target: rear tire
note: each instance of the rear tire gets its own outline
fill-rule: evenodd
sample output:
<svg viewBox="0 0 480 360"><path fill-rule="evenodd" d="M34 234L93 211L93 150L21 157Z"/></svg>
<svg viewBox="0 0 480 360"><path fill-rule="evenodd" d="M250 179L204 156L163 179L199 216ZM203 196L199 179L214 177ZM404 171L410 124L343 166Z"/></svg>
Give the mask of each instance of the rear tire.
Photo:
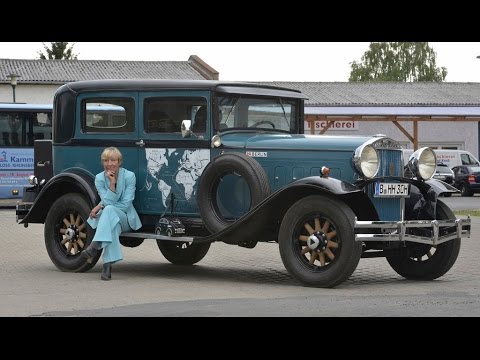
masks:
<svg viewBox="0 0 480 360"><path fill-rule="evenodd" d="M101 255L101 251L97 251L92 262L88 263L84 257L80 254L92 241L95 231L86 222L90 213L91 207L84 197L76 193L70 193L62 196L55 201L48 212L45 222L44 236L47 252L50 258L56 267L62 271L75 272L82 272L87 271L95 265Z"/></svg>
<svg viewBox="0 0 480 360"><path fill-rule="evenodd" d="M210 247L211 243L197 244L192 244L187 242L183 242L164 240L157 240L157 244L161 252L166 259L173 264L184 265L192 265L198 262L204 258L208 252Z"/></svg>

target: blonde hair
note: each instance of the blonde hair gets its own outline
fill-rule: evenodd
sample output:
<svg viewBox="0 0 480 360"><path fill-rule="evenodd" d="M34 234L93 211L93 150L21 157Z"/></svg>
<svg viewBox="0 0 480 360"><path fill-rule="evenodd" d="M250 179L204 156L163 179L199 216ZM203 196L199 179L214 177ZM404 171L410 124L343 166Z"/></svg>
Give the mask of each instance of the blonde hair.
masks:
<svg viewBox="0 0 480 360"><path fill-rule="evenodd" d="M119 150L118 148L111 146L113 147L108 147L104 149L101 155L101 158L102 162L111 159L118 159L120 165L122 164L123 158L122 154Z"/></svg>

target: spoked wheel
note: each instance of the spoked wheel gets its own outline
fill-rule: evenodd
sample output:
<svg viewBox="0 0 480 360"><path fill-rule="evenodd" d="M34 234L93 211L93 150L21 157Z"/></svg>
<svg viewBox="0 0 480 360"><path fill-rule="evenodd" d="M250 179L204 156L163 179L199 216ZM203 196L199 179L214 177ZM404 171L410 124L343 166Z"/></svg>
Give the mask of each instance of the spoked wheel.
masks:
<svg viewBox="0 0 480 360"><path fill-rule="evenodd" d="M55 201L47 215L44 232L46 248L50 258L57 268L63 271L80 272L86 271L93 267L101 255L101 251L98 251L92 263L87 263L85 259L79 253L90 244L94 234L94 230L87 225L86 221L90 211L90 207L86 200L79 194L65 194Z"/></svg>
<svg viewBox="0 0 480 360"><path fill-rule="evenodd" d="M402 249L398 256L387 257L387 260L391 267L400 275L408 279L415 280L432 280L442 276L449 271L457 259L460 249L461 242L460 238L457 238L434 246L426 244L421 244L408 242L406 248ZM437 220L455 219L455 216L445 203L439 200L437 201ZM455 231L455 226L450 229L443 229L441 235Z"/></svg>
<svg viewBox="0 0 480 360"><path fill-rule="evenodd" d="M355 241L354 237L353 224L354 215L350 208L343 203L325 196L313 195L304 198L296 202L286 213L280 227L279 240L280 252L284 265L290 274L306 285L320 287L333 287L343 282L353 273L361 256L361 243Z"/></svg>

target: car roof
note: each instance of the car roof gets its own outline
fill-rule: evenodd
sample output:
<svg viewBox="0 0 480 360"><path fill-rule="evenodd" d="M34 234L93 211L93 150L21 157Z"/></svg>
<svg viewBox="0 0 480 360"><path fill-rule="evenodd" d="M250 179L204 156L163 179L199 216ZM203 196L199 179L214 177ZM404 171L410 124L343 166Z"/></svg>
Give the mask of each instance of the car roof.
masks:
<svg viewBox="0 0 480 360"><path fill-rule="evenodd" d="M123 91L128 90L137 91L149 91L171 89L180 89L205 90L216 91L226 93L243 94L286 97L306 99L309 98L299 90L270 85L245 82L224 81L210 80L188 80L144 79L112 79L108 80L88 80L68 83L62 86L57 92L69 91L78 92L101 91Z"/></svg>

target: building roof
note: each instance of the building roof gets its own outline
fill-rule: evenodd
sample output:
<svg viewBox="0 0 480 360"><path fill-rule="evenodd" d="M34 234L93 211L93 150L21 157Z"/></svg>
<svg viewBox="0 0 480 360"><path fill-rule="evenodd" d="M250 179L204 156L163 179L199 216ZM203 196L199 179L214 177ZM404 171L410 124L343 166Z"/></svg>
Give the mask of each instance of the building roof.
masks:
<svg viewBox="0 0 480 360"><path fill-rule="evenodd" d="M309 99L305 102L306 106L326 106L330 107L337 106L392 106L396 107L405 106L480 106L480 83L431 82L289 82L276 81L263 83L301 90Z"/></svg>
<svg viewBox="0 0 480 360"><path fill-rule="evenodd" d="M11 83L8 75L13 74L20 75L18 84L61 84L83 80L112 79L194 79L203 80L207 79L214 80L218 79L218 72L195 55L191 55L188 61L122 61L100 60L48 60L0 59L0 83Z"/></svg>

